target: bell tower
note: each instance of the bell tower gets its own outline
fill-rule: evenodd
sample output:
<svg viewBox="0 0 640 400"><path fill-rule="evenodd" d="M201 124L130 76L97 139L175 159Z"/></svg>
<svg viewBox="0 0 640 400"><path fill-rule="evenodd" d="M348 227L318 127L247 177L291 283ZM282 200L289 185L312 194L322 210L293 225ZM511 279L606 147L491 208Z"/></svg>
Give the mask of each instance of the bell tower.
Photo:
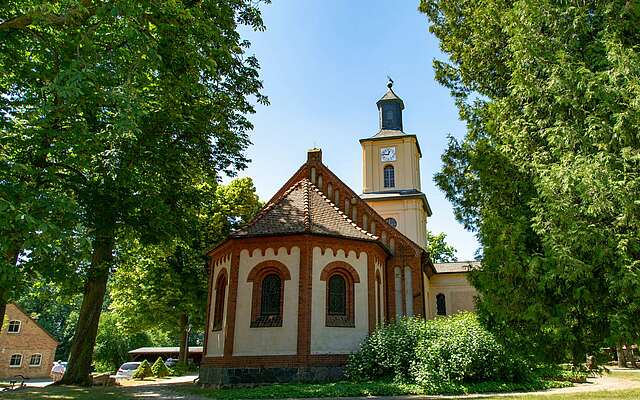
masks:
<svg viewBox="0 0 640 400"><path fill-rule="evenodd" d="M386 93L376 104L378 109L380 130L374 135L360 140L363 153L363 193L361 197L393 226L406 236L422 247L426 246L426 227L427 219L432 213L425 195L421 191L420 165L421 151L416 135L404 133L402 115L404 108L404 102L393 90L393 81L389 79Z"/></svg>

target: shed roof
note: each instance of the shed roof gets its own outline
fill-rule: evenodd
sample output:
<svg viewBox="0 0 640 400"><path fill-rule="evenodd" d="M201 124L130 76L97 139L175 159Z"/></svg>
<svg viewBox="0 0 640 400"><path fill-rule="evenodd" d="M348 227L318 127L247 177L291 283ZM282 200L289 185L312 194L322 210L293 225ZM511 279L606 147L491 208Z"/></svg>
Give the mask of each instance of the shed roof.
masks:
<svg viewBox="0 0 640 400"><path fill-rule="evenodd" d="M459 273L463 273L471 271L473 269L478 269L482 263L479 261L463 261L461 262L435 263L433 264L436 272L436 274Z"/></svg>
<svg viewBox="0 0 640 400"><path fill-rule="evenodd" d="M142 348L135 349L128 352L130 354L158 354L175 353L179 353L179 347L140 347ZM203 353L203 346L190 346L188 350L189 353Z"/></svg>

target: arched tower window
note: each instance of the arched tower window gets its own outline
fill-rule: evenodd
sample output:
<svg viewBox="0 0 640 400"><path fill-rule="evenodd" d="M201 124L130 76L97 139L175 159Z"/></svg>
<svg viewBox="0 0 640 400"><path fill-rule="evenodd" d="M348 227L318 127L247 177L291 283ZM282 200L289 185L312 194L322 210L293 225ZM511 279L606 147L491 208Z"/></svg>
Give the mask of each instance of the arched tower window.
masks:
<svg viewBox="0 0 640 400"><path fill-rule="evenodd" d="M395 187L395 171L393 166L389 165L385 166L383 171L384 181L384 188L391 188Z"/></svg>
<svg viewBox="0 0 640 400"><path fill-rule="evenodd" d="M441 293L439 293L436 297L437 316L438 315L446 315L446 304L445 295Z"/></svg>
<svg viewBox="0 0 640 400"><path fill-rule="evenodd" d="M260 317L278 316L280 314L281 286L281 278L276 274L270 274L263 278L261 286L261 302Z"/></svg>

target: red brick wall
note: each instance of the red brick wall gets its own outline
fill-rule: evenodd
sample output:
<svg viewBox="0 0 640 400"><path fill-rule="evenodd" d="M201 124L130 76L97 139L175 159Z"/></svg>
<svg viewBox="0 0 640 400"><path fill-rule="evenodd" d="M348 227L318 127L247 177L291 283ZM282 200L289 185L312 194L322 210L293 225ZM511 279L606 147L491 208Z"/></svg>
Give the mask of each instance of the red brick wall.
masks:
<svg viewBox="0 0 640 400"><path fill-rule="evenodd" d="M48 377L53 364L57 342L51 337L34 321L22 312L18 307L13 304L8 304L6 309L5 322L0 333L0 379L10 378L18 374L31 378L37 378ZM21 325L19 333L8 333L8 321L17 320L21 321ZM22 354L22 362L20 368L9 367L10 359L13 354ZM42 355L41 364L37 367L29 366L31 355L38 353Z"/></svg>

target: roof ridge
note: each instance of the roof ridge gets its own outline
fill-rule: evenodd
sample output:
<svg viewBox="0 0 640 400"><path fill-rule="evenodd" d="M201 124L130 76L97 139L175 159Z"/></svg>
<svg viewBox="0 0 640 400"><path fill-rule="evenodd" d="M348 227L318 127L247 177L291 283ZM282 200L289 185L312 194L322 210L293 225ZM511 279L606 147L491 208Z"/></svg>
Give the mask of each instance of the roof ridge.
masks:
<svg viewBox="0 0 640 400"><path fill-rule="evenodd" d="M304 230L307 232L311 232L311 219L310 200L309 185L312 184L306 177L299 181L303 183L304 197L303 201L304 221Z"/></svg>
<svg viewBox="0 0 640 400"><path fill-rule="evenodd" d="M358 230L370 237L377 240L379 237L372 234L358 225L336 206L319 188L309 181L310 184L314 191L318 193L333 209L337 211L338 214L354 227Z"/></svg>

